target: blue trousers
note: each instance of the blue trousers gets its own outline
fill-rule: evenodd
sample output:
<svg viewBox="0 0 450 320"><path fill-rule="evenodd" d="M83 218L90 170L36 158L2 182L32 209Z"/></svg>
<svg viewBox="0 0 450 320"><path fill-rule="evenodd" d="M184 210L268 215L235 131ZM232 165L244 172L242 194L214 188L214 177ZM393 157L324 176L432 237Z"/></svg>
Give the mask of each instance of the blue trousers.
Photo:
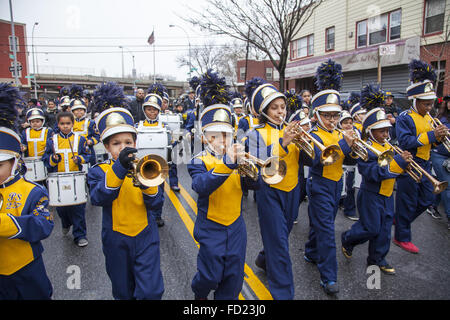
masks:
<svg viewBox="0 0 450 320"><path fill-rule="evenodd" d="M357 204L361 219L352 225L351 229L342 234L342 245L349 248L369 241L368 254L367 261L368 265L374 265L382 266L387 265L385 258L390 249L391 231L394 213L394 196L388 197L366 190L360 190L357 199Z"/></svg>
<svg viewBox="0 0 450 320"><path fill-rule="evenodd" d="M335 226L334 224L342 188L342 179L337 182L318 176L312 174L312 179L308 179L307 184L307 191L309 200L308 213L310 224L310 228L308 240L305 246L305 255L316 263L320 273L321 280L325 283L329 281L337 282L337 265L335 235Z"/></svg>
<svg viewBox="0 0 450 320"><path fill-rule="evenodd" d="M42 256L39 256L23 268L8 276L0 275L0 300L50 300L53 292L52 285L46 273L46 270L43 261Z"/></svg>
<svg viewBox="0 0 450 320"><path fill-rule="evenodd" d="M286 300L294 298L294 285L292 269L292 265L289 252L289 235L292 229L294 221L298 215L300 203L300 185L298 184L294 189L289 192L285 192L271 187L267 184L263 183L260 189L256 191L256 198L258 205L258 212L259 222L264 250L259 253L261 261L265 261L267 275L269 286L269 290L273 298L279 300Z"/></svg>
<svg viewBox="0 0 450 320"><path fill-rule="evenodd" d="M344 214L344 215L353 217L356 216L355 192L355 188L353 186L355 179L355 171L347 171L347 170L343 172L346 176L346 181L345 186L347 195L343 198Z"/></svg>
<svg viewBox="0 0 450 320"><path fill-rule="evenodd" d="M443 163L448 157L432 151L431 154L432 165L437 177L438 181L446 181L450 183L450 174L442 165ZM439 200L443 201L443 204L447 218L450 219L450 186L447 186L446 190L436 196L436 200L435 202L436 208L439 204Z"/></svg>
<svg viewBox="0 0 450 320"><path fill-rule="evenodd" d="M175 163L174 163L173 163L169 165L169 183L170 187L177 186L178 186L177 166Z"/></svg>
<svg viewBox="0 0 450 320"><path fill-rule="evenodd" d="M151 206L149 209L151 214L154 219L163 217L162 216L162 211L164 203L165 198L164 193L164 184L162 184L158 186L158 193L157 198L153 201Z"/></svg>
<svg viewBox="0 0 450 320"><path fill-rule="evenodd" d="M433 204L434 198L432 183L427 178L423 177L420 183L416 183L409 175L402 175L397 178L397 188L395 208L395 240L403 242L411 242L411 223L431 205ZM431 173L431 161L430 161L420 163L422 167L430 173Z"/></svg>
<svg viewBox="0 0 450 320"><path fill-rule="evenodd" d="M219 300L237 300L242 289L244 278L244 271L247 236L245 223L242 215L228 227L214 222L199 214L196 220L194 230L194 237L200 245L199 252L197 258L197 272L193 278L191 286L196 298L206 298L211 291L214 290L214 299Z"/></svg>
<svg viewBox="0 0 450 320"><path fill-rule="evenodd" d="M109 229L102 229L102 235L103 251L105 259L106 270L112 284L112 292L114 299L130 300L135 299L160 300L164 291L163 279L160 267L160 243L158 230L156 224L153 219L149 219L149 225L135 237L130 237Z"/></svg>
<svg viewBox="0 0 450 320"><path fill-rule="evenodd" d="M56 211L61 219L63 229L64 228L68 228L73 225L72 232L75 242L82 238L86 238L86 229L85 210L86 204L79 204L81 205L66 206L60 207L56 207Z"/></svg>

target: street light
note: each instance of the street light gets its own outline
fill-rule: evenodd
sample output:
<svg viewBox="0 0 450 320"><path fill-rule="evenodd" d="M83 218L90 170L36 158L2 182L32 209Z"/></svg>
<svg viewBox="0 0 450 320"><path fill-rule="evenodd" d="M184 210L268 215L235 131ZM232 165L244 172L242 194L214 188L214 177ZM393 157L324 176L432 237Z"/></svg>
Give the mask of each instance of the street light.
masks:
<svg viewBox="0 0 450 320"><path fill-rule="evenodd" d="M118 47L122 49L122 80L124 77L124 63L123 50L123 46L120 46Z"/></svg>
<svg viewBox="0 0 450 320"><path fill-rule="evenodd" d="M123 49L126 49L132 56L132 65L133 65L132 69L133 85L133 89L136 90L136 77L135 60L135 56L133 52L129 49L127 47L123 47L122 45L122 55L123 53Z"/></svg>
<svg viewBox="0 0 450 320"><path fill-rule="evenodd" d="M185 29L177 25L171 24L170 23L169 27L177 27L183 30L185 33L188 40L189 52L188 54L189 58L189 78L191 78L192 67L191 62L191 48L190 39L188 34Z"/></svg>
<svg viewBox="0 0 450 320"><path fill-rule="evenodd" d="M36 100L37 98L37 88L36 69L36 63L34 47L34 33L35 27L40 23L36 22L35 22L32 29L32 49L33 67L33 73L34 79L33 77L34 83L34 94Z"/></svg>

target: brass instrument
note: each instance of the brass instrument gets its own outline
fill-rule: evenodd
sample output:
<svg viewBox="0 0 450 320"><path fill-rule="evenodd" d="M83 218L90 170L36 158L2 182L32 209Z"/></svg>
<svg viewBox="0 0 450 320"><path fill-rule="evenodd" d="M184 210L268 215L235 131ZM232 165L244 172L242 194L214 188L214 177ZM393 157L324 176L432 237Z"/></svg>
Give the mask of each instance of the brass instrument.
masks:
<svg viewBox="0 0 450 320"><path fill-rule="evenodd" d="M296 130L298 136L297 141L302 138L305 142L300 145L295 144L303 149L303 145L310 144L304 139L299 136L303 135L307 137L306 138L313 142L321 151L321 156L320 161L324 167L332 164L339 160L340 156L338 152L341 148L337 145L331 145L326 147L316 139L312 135L305 131L302 127L298 125L295 130ZM313 148L306 147L305 151L312 159L314 156L314 152ZM273 119L263 112L260 113L274 123L277 123ZM280 121L286 125L289 125L281 116Z"/></svg>
<svg viewBox="0 0 450 320"><path fill-rule="evenodd" d="M442 143L448 152L450 152L450 133L447 129L447 133L446 136L439 142L443 142ZM437 126L442 125L444 124L437 118L432 117L428 111L428 114L431 118L432 120L431 125L433 129L434 130Z"/></svg>
<svg viewBox="0 0 450 320"><path fill-rule="evenodd" d="M245 152L243 158L239 160L240 162L238 166L238 173L242 176L246 176L256 181L258 177L258 168L255 166L258 165L261 167L261 174L263 181L269 184L276 184L282 181L286 174L287 167L285 161L281 160L277 157L270 157L264 161L260 159Z"/></svg>
<svg viewBox="0 0 450 320"><path fill-rule="evenodd" d="M368 161L368 150L374 153L378 158L378 165L381 167L387 166L393 160L394 154L391 150L387 150L383 152L378 150L360 138L355 133L355 139L352 146L352 151L360 158L364 161ZM344 135L347 134L343 130L336 128L336 130Z"/></svg>
<svg viewBox="0 0 450 320"><path fill-rule="evenodd" d="M433 190L433 194L439 194L447 188L448 182L446 181L440 182L424 169L415 161L411 161L405 171L407 173L418 183L420 183L423 176L429 180L432 184L434 189ZM403 153L403 150L397 146L392 145L385 139L385 143L392 147L395 152L399 154Z"/></svg>
<svg viewBox="0 0 450 320"><path fill-rule="evenodd" d="M133 179L133 185L137 187L143 186L146 187L151 187L158 186L163 183L168 176L169 167L166 160L160 156L155 154L150 154L138 159L134 159L132 168L127 174L127 176Z"/></svg>

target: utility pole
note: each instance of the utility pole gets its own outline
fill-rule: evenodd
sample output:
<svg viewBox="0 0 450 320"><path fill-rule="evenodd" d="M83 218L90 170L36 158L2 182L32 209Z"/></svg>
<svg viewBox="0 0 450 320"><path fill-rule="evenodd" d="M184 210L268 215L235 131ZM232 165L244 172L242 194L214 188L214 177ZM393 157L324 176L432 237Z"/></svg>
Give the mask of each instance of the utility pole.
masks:
<svg viewBox="0 0 450 320"><path fill-rule="evenodd" d="M13 69L15 81L15 86L18 87L19 85L18 71L17 56L16 39L15 34L15 30L13 17L12 2L13 1L9 0L10 12L11 19L12 39L13 48L14 64Z"/></svg>

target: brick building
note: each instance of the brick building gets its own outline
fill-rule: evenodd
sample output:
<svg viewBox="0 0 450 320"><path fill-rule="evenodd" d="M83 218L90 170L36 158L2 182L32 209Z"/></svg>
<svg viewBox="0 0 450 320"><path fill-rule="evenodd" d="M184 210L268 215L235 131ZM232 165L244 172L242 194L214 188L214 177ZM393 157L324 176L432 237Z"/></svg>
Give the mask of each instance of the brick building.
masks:
<svg viewBox="0 0 450 320"><path fill-rule="evenodd" d="M13 54L13 43L11 25L10 21L4 20L0 20L0 82L14 82L14 76L13 72L9 70L13 65L14 61L11 57ZM14 22L14 30L16 39L17 61L18 65L22 68L19 72L19 81L21 87L30 87L30 82L28 78L25 77L29 75L28 57L26 31L26 24Z"/></svg>
<svg viewBox="0 0 450 320"><path fill-rule="evenodd" d="M245 88L245 81L253 78L254 77L259 77L264 79L268 82L274 84L279 89L279 74L278 72L270 60L264 60L260 61L254 60L238 60L237 63L237 81L236 85L238 89L242 94ZM247 75L246 72L246 64L247 66Z"/></svg>

